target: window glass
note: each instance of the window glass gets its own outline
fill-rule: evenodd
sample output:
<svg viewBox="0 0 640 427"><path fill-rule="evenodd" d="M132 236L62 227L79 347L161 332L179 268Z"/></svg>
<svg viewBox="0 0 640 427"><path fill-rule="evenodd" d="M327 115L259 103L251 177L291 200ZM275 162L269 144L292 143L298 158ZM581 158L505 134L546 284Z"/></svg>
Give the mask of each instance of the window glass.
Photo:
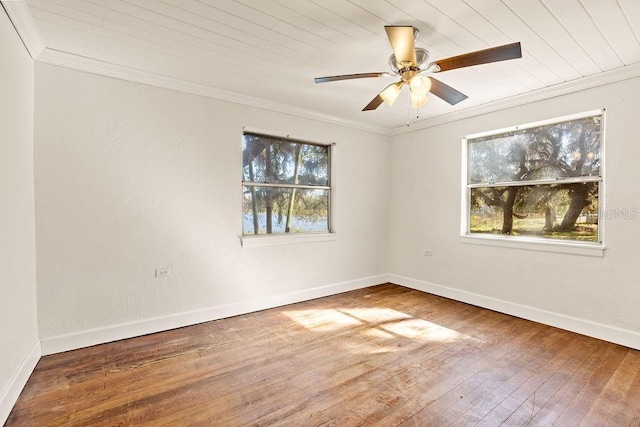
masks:
<svg viewBox="0 0 640 427"><path fill-rule="evenodd" d="M599 197L602 186L601 170L603 113L599 113L537 126L523 126L504 131L478 137L467 137L467 203L465 215L467 219L466 234L521 236L549 239L600 242L601 233L599 228L600 208Z"/></svg>
<svg viewBox="0 0 640 427"><path fill-rule="evenodd" d="M262 234L316 232L328 232L330 228L329 220L330 208L330 146L304 142L245 132L243 140L243 234Z"/></svg>
<svg viewBox="0 0 640 427"><path fill-rule="evenodd" d="M469 183L491 183L551 179L559 179L578 176L599 176L600 169L601 116L595 116L500 134L469 140Z"/></svg>
<svg viewBox="0 0 640 427"><path fill-rule="evenodd" d="M494 234L535 237L598 242L598 182L580 183L556 184L550 185L472 188L470 207L470 233ZM512 198L514 200L511 215L505 213ZM582 209L571 207L578 202Z"/></svg>

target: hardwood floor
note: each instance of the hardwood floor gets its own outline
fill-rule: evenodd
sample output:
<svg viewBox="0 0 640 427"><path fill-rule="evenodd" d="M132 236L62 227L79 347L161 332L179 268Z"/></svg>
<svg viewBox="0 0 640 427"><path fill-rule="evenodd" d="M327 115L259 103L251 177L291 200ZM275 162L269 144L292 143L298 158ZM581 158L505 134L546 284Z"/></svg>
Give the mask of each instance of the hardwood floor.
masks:
<svg viewBox="0 0 640 427"><path fill-rule="evenodd" d="M640 426L640 352L627 348L394 285L387 284L325 298L99 346L42 357L8 419L6 426L198 425L207 426L325 425L330 426L462 426L533 425Z"/></svg>

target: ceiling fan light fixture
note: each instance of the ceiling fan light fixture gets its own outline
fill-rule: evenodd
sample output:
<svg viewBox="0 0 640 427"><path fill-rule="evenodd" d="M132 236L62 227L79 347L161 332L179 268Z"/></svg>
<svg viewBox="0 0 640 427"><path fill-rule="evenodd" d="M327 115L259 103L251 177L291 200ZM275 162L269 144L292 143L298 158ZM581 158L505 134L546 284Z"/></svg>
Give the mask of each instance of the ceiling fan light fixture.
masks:
<svg viewBox="0 0 640 427"><path fill-rule="evenodd" d="M411 93L417 96L424 96L428 93L431 88L431 81L428 77L419 75L415 75L409 81Z"/></svg>
<svg viewBox="0 0 640 427"><path fill-rule="evenodd" d="M388 60L391 73L381 72L374 72L340 75L315 78L315 83L396 75L401 80L386 87L383 91L379 93L364 107L362 111L371 111L377 109L383 102L392 106L400 94L403 84L410 86L410 99L413 107L417 108L423 105L428 101L427 94L429 92L451 105L455 105L469 97L435 78L423 76L425 74L433 74L461 68L509 60L518 58L522 58L522 48L520 42L516 42L465 53L459 55L430 62L430 54L428 50L414 46L419 32L414 26L400 25L385 25L385 31L393 52Z"/></svg>
<svg viewBox="0 0 640 427"><path fill-rule="evenodd" d="M424 70L428 65L428 64L430 57L429 51L423 48L416 47L415 49L416 55L416 67L422 70Z"/></svg>
<svg viewBox="0 0 640 427"><path fill-rule="evenodd" d="M414 108L418 108L424 105L428 102L428 98L426 94L422 95L417 95L410 91L410 96L413 109Z"/></svg>
<svg viewBox="0 0 640 427"><path fill-rule="evenodd" d="M400 68L398 67L395 54L393 54L389 57L388 64L390 68L394 74L399 74Z"/></svg>
<svg viewBox="0 0 640 427"><path fill-rule="evenodd" d="M387 105L392 106L395 101L398 97L400 93L403 83L404 82L400 81L392 84L386 87L379 95Z"/></svg>
<svg viewBox="0 0 640 427"><path fill-rule="evenodd" d="M416 59L416 64L398 64L395 54L391 54L388 60L388 64L393 73L399 74L401 69L407 66L414 66L419 69L424 71L429 64L430 55L428 50L421 48L415 47Z"/></svg>

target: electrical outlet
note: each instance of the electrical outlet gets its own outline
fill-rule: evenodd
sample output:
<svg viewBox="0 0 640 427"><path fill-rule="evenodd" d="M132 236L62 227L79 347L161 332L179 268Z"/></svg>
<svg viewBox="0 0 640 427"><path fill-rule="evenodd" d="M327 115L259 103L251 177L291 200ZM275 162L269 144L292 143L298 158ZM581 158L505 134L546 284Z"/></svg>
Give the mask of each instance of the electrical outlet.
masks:
<svg viewBox="0 0 640 427"><path fill-rule="evenodd" d="M431 256L433 255L433 251L430 249L425 249L424 252L424 256Z"/></svg>
<svg viewBox="0 0 640 427"><path fill-rule="evenodd" d="M171 274L171 270L168 268L160 268L155 270L155 277L158 278L165 277L169 277Z"/></svg>

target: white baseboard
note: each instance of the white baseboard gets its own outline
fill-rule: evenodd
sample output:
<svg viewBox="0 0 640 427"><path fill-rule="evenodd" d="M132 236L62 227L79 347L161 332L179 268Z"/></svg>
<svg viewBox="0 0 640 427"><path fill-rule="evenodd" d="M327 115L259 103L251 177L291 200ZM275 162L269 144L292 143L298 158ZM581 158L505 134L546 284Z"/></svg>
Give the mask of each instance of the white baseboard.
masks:
<svg viewBox="0 0 640 427"><path fill-rule="evenodd" d="M41 346L38 340L33 345L30 350L16 370L9 381L2 390L0 394L0 425L4 425L12 409L35 367L41 356Z"/></svg>
<svg viewBox="0 0 640 427"><path fill-rule="evenodd" d="M42 339L37 354L47 355L177 328L308 300L327 296L389 282L422 291L556 327L640 350L640 333L515 303L394 274L374 276L325 286L230 304L210 307L203 309L103 327Z"/></svg>
<svg viewBox="0 0 640 427"><path fill-rule="evenodd" d="M351 281L282 294L231 304L216 306L198 310L114 325L41 339L42 354L47 355L119 340L177 328L271 308L359 289L387 282L388 275L379 275Z"/></svg>
<svg viewBox="0 0 640 427"><path fill-rule="evenodd" d="M470 292L431 283L397 275L391 274L387 276L389 282L399 285L481 307L574 332L618 344L635 349L640 350L640 333L565 315L490 297Z"/></svg>

